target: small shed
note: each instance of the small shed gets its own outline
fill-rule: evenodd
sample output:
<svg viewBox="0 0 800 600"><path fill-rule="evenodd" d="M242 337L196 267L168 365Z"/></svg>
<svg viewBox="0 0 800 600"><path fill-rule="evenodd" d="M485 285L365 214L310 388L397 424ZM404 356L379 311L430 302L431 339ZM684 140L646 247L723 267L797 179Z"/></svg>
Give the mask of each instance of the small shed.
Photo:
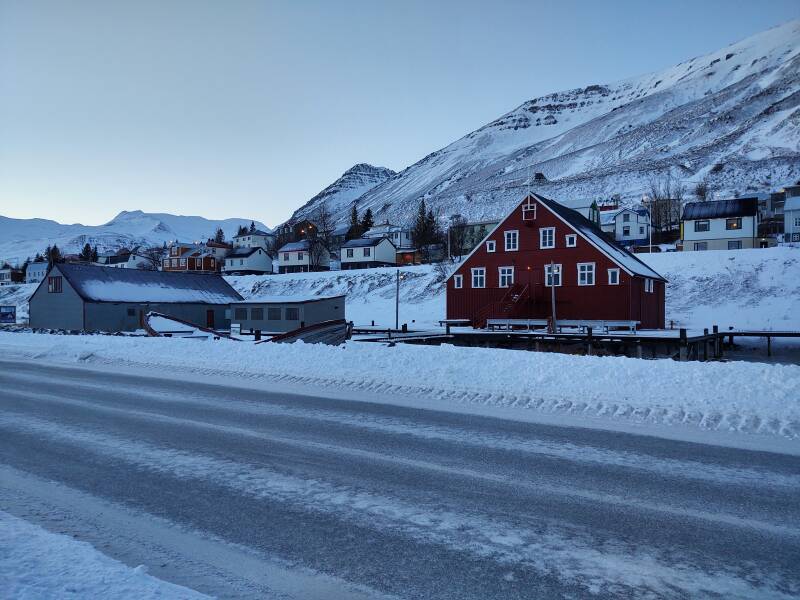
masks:
<svg viewBox="0 0 800 600"><path fill-rule="evenodd" d="M326 321L345 319L345 295L334 295L332 296L276 296L249 301L231 302L230 307L230 318L232 327L238 326L241 331L261 331L267 333L281 333L317 324Z"/></svg>
<svg viewBox="0 0 800 600"><path fill-rule="evenodd" d="M241 301L242 297L219 275L194 273L162 272L76 264L55 264L48 272L29 300L30 326L37 328L115 332L142 329L147 312L157 312L201 326L212 328L226 328L230 324L225 314L231 302Z"/></svg>

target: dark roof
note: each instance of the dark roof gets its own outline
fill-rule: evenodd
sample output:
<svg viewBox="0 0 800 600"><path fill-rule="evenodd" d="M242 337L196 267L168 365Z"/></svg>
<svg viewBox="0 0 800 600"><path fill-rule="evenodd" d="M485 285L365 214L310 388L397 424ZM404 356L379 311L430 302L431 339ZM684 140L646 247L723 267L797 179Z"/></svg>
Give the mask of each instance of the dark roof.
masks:
<svg viewBox="0 0 800 600"><path fill-rule="evenodd" d="M225 258L243 258L248 257L254 253L261 248L257 247L247 248L249 247L240 247L235 249L231 252L227 254Z"/></svg>
<svg viewBox="0 0 800 600"><path fill-rule="evenodd" d="M219 275L210 274L167 272L72 264L59 264L55 265L72 287L85 301L96 302L196 303L209 304L225 304L243 300L241 296Z"/></svg>
<svg viewBox="0 0 800 600"><path fill-rule="evenodd" d="M235 238L244 237L249 235L268 236L274 236L275 234L258 229L257 229L253 231L247 231L247 232L240 235L234 236Z"/></svg>
<svg viewBox="0 0 800 600"><path fill-rule="evenodd" d="M755 197L748 198L741 198L702 202L692 202L685 205L683 212L683 220L687 220L755 216L758 211L758 199Z"/></svg>
<svg viewBox="0 0 800 600"><path fill-rule="evenodd" d="M352 239L348 241L341 246L343 248L368 247L372 247L376 246L385 240L394 246L391 241L387 238L383 237L377 237L373 238L358 238Z"/></svg>
<svg viewBox="0 0 800 600"><path fill-rule="evenodd" d="M608 240L596 224L585 217L580 213L557 202L546 198L538 194L530 194L537 200L548 207L588 240L602 252L626 270L636 275L666 281L664 278L629 251Z"/></svg>
<svg viewBox="0 0 800 600"><path fill-rule="evenodd" d="M279 252L302 251L306 251L310 249L311 245L309 240L305 239L300 241L288 243L283 246L278 250Z"/></svg>

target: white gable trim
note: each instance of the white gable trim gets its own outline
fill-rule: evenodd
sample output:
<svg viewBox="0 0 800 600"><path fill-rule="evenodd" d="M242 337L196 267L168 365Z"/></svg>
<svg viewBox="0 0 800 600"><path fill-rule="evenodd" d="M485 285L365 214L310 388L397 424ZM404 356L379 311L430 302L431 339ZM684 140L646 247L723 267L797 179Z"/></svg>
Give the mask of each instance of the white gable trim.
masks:
<svg viewBox="0 0 800 600"><path fill-rule="evenodd" d="M634 273L626 267L578 229L574 227L560 215L549 207L546 203L542 202L539 196L533 192L524 197L481 241L462 261L462 262L450 276L447 281L449 281L458 270L481 248L485 241L499 229L513 214L518 209L519 209L529 196L533 197L536 201L562 222L572 231L577 234L629 275L635 277L647 277L647 276ZM648 268L658 277L651 277L651 278L665 281L663 277L649 267Z"/></svg>

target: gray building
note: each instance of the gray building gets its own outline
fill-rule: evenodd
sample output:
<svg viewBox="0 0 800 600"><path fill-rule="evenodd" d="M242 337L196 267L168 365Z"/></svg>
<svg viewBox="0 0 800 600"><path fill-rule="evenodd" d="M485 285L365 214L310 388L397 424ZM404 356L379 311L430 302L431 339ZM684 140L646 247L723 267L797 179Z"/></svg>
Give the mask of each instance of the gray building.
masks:
<svg viewBox="0 0 800 600"><path fill-rule="evenodd" d="M231 303L230 319L233 327L239 326L242 331L261 331L265 333L281 333L327 321L345 319L345 295L336 296L294 297L289 296L264 298L254 301Z"/></svg>
<svg viewBox="0 0 800 600"><path fill-rule="evenodd" d="M30 326L37 328L115 332L141 329L145 315L152 310L201 326L224 329L231 324L226 314L231 303L241 301L242 297L219 275L207 274L149 271L74 264L55 264L29 300Z"/></svg>

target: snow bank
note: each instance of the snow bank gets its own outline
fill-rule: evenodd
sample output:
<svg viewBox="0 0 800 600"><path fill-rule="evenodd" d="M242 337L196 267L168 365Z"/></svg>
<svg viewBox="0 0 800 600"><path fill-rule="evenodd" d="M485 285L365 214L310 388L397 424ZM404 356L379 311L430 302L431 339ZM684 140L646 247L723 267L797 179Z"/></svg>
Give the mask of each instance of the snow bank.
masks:
<svg viewBox="0 0 800 600"><path fill-rule="evenodd" d="M37 526L0 511L0 539L2 543L0 554L0 580L2 584L4 597L21 599L56 598L108 598L137 600L166 598L175 599L198 599L209 597L189 589L162 581L147 574L144 566L131 568L98 552L88 543L75 540L67 536L51 533Z"/></svg>
<svg viewBox="0 0 800 600"><path fill-rule="evenodd" d="M128 338L109 336L57 336L23 333L0 333L0 355L81 362L145 366L150 374L182 370L211 375L230 375L242 381L248 379L370 392L369 400L394 402L399 398L422 398L428 407L459 411L476 405L506 407L566 415L576 424L609 420L761 434L800 439L800 366L737 362L721 363L680 363L667 360L653 361L615 357L591 357L450 346L386 346L369 343L350 343L342 347L301 344L228 344L164 338ZM204 366L193 366L184 359L202 349Z"/></svg>

